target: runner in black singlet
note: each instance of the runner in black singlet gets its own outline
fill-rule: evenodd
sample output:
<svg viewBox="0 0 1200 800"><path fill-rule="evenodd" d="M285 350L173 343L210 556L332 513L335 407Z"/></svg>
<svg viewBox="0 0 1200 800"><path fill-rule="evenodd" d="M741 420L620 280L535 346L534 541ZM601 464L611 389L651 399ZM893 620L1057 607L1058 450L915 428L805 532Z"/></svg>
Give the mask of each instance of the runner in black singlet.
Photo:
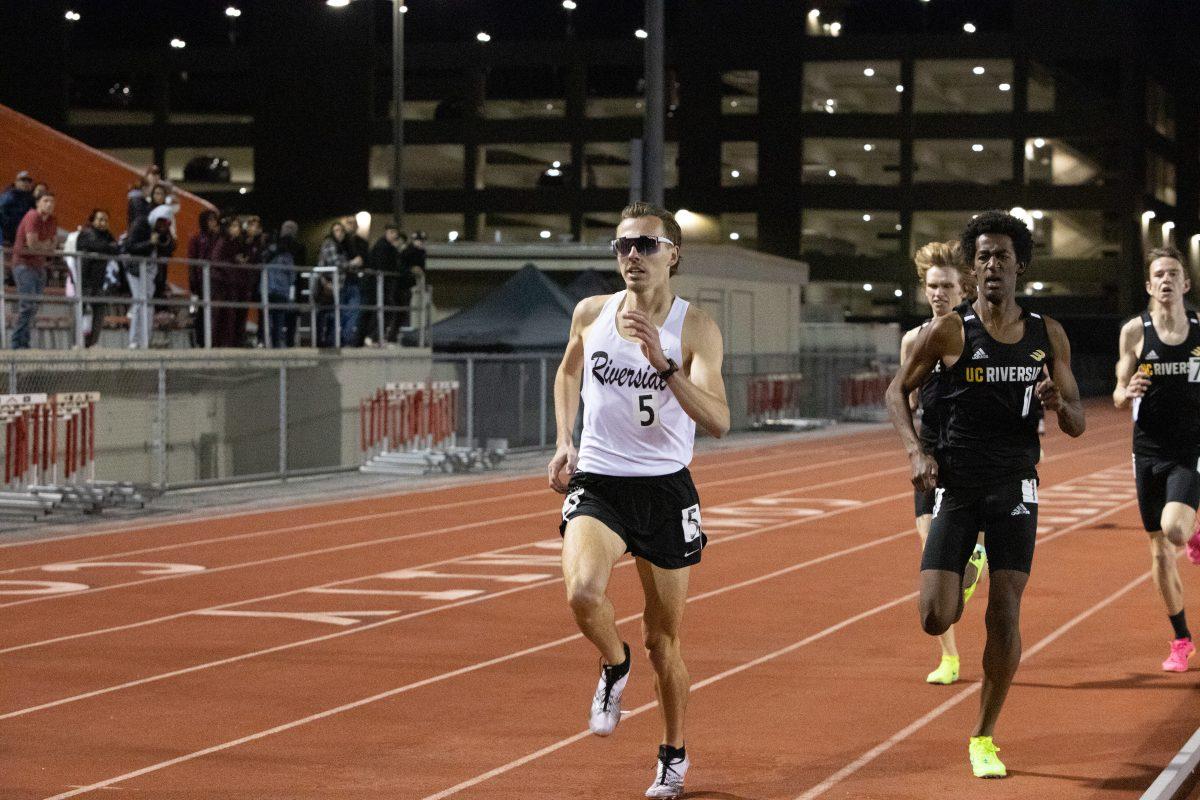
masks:
<svg viewBox="0 0 1200 800"><path fill-rule="evenodd" d="M914 260L933 319L950 313L965 300L973 300L976 294L975 274L966 268L958 241L928 243L916 252ZM920 438L922 447L929 454L935 453L939 436L938 405L944 374L938 364L924 385L910 396L910 407L921 412ZM938 638L941 654L938 666L926 676L926 683L948 685L957 681L960 673L960 660L954 631L953 626ZM934 500L934 491L914 490L915 524L923 549L928 536ZM965 579L965 600L974 593L986 561L985 550L978 545ZM900 364L906 362L919 335L931 322L927 321L921 325L908 331L901 339Z"/></svg>
<svg viewBox="0 0 1200 800"><path fill-rule="evenodd" d="M1122 326L1114 403L1119 408L1133 402L1133 458L1138 500L1144 527L1150 538L1152 573L1165 604L1174 635L1168 656L1162 665L1164 671L1187 672L1189 660L1195 650L1185 616L1182 583L1176 566L1178 547L1187 542L1188 557L1195 563L1200 563L1200 540L1192 534L1200 492L1200 318L1183 303L1190 284L1182 255L1172 247L1152 250L1148 257L1146 290L1151 299L1150 308Z"/></svg>
<svg viewBox="0 0 1200 800"><path fill-rule="evenodd" d="M886 394L890 415L910 458L915 488L936 488L933 519L922 562L920 608L923 627L930 635L942 635L960 617L963 608L962 575L979 530L985 531L991 573L986 617L987 637L983 660L984 676L979 719L968 746L973 772L977 777L1003 777L1006 773L991 736L1021 655L1019 617L1021 597L1029 576L1037 519L1038 405L1056 413L1060 429L1072 437L1082 435L1085 425L1077 384L1071 370L1069 343L1060 324L1025 311L1015 302L1017 279L1024 274L1032 258L1032 237L1024 222L1000 210L980 214L968 223L960 239L964 255L973 266L980 289L978 300L930 323ZM944 390L938 405L941 431L935 456L923 451L913 423L907 395L922 385L939 363L946 372Z"/></svg>

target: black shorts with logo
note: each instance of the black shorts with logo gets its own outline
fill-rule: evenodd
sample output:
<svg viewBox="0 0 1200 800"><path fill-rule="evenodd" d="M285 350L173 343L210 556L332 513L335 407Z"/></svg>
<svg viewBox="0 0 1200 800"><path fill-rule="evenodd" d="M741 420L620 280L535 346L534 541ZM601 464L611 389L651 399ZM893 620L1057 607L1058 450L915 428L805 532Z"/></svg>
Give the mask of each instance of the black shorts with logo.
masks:
<svg viewBox="0 0 1200 800"><path fill-rule="evenodd" d="M915 488L914 493L914 505L915 517L919 517L932 514L936 490L924 491Z"/></svg>
<svg viewBox="0 0 1200 800"><path fill-rule="evenodd" d="M702 529L698 494L688 470L684 468L676 473L660 476L617 477L577 471L571 477L563 507L559 533L564 534L569 520L582 516L594 517L612 530L625 542L627 552L664 569L677 569L699 563L707 538Z"/></svg>
<svg viewBox="0 0 1200 800"><path fill-rule="evenodd" d="M1139 508L1144 528L1148 533L1160 530L1163 509L1168 502L1179 502L1196 509L1200 500L1200 451L1171 456L1134 454L1133 463Z"/></svg>
<svg viewBox="0 0 1200 800"><path fill-rule="evenodd" d="M936 488L930 532L924 548L921 569L947 570L963 574L981 530L985 535L989 570L1011 569L1030 574L1036 536L1038 511L1037 478L1011 480L985 487L940 487Z"/></svg>

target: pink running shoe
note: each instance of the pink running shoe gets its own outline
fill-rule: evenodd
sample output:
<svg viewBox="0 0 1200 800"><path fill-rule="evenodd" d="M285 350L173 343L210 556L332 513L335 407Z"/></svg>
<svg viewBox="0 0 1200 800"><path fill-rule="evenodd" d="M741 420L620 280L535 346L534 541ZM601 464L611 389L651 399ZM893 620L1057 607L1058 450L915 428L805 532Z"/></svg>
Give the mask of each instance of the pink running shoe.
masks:
<svg viewBox="0 0 1200 800"><path fill-rule="evenodd" d="M1163 662L1162 667L1163 671L1180 672L1187 672L1189 667L1188 661L1196 649L1191 640L1186 638L1171 640L1171 651L1169 657Z"/></svg>
<svg viewBox="0 0 1200 800"><path fill-rule="evenodd" d="M1200 565L1200 513L1196 518L1196 527L1191 537L1186 544L1186 551L1188 559L1194 564Z"/></svg>

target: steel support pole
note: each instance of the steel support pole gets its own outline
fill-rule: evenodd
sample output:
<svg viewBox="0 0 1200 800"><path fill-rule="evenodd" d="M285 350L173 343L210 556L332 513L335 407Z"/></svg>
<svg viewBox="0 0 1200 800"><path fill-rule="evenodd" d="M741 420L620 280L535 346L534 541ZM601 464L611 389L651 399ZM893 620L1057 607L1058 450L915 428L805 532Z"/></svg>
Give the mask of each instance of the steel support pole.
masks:
<svg viewBox="0 0 1200 800"><path fill-rule="evenodd" d="M645 0L645 27L647 34L644 51L645 88L646 92L644 122L644 200L662 207L664 200L664 182L665 88L664 59L665 39L664 0Z"/></svg>
<svg viewBox="0 0 1200 800"><path fill-rule="evenodd" d="M157 387L156 410L154 421L153 444L155 456L156 472L156 487L165 490L167 483L167 457L168 413L166 371L165 363L159 362L157 376Z"/></svg>
<svg viewBox="0 0 1200 800"><path fill-rule="evenodd" d="M548 378L547 361L544 357L539 360L540 365L539 418L539 446L544 449L547 445L547 376Z"/></svg>
<svg viewBox="0 0 1200 800"><path fill-rule="evenodd" d="M378 342L381 347L386 341L385 314L384 308L385 302L385 281L383 273L377 273L375 277L376 283L376 314Z"/></svg>
<svg viewBox="0 0 1200 800"><path fill-rule="evenodd" d="M270 349L272 345L269 322L268 272L266 266L260 266L260 297L261 305L259 325L262 335L262 339L265 348Z"/></svg>
<svg viewBox="0 0 1200 800"><path fill-rule="evenodd" d="M474 360L469 357L466 360L466 424L467 428L466 435L467 441L466 443L467 447L474 447Z"/></svg>
<svg viewBox="0 0 1200 800"><path fill-rule="evenodd" d="M204 349L212 349L212 311L211 272L211 263L207 262L202 265L202 311L204 319Z"/></svg>
<svg viewBox="0 0 1200 800"><path fill-rule="evenodd" d="M288 472L288 435L287 364L281 364L279 370L279 472L281 477L286 479Z"/></svg>
<svg viewBox="0 0 1200 800"><path fill-rule="evenodd" d="M402 0L392 0L393 10L393 94L392 98L393 112L393 167L392 178L393 200L393 221L398 226L402 226L404 211L403 153L404 135L404 5Z"/></svg>
<svg viewBox="0 0 1200 800"><path fill-rule="evenodd" d="M333 345L336 349L341 347L341 303L340 296L341 280L340 269L336 269L332 274L333 307L334 319L334 341Z"/></svg>

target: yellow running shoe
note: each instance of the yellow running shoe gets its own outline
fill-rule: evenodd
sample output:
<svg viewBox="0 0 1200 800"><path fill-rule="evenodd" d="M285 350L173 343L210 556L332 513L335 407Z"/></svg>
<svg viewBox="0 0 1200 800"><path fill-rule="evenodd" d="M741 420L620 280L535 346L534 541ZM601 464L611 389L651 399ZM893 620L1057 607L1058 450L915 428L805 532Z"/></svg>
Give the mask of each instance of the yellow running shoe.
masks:
<svg viewBox="0 0 1200 800"><path fill-rule="evenodd" d="M959 677L959 672L960 660L958 656L943 655L938 667L927 676L926 682L932 684L950 685L957 681Z"/></svg>
<svg viewBox="0 0 1200 800"><path fill-rule="evenodd" d="M986 552L983 544L977 544L968 562L968 568L974 567L975 571L973 579L963 587L963 598L964 604L969 601L975 592L979 582L987 563Z"/></svg>
<svg viewBox="0 0 1200 800"><path fill-rule="evenodd" d="M974 776L981 778L1004 778L1007 774L1005 766L996 755L1000 749L994 745L992 736L980 736L969 738L969 755Z"/></svg>

